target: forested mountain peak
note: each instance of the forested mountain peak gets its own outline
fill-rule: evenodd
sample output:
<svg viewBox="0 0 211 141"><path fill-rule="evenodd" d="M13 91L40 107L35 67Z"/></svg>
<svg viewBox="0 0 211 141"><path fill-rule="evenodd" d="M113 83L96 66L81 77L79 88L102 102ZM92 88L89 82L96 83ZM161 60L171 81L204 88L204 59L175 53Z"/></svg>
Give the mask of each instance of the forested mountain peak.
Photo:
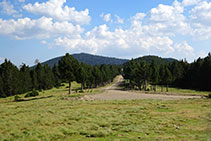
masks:
<svg viewBox="0 0 211 141"><path fill-rule="evenodd" d="M130 60L124 59L120 59L112 57L107 57L103 56L95 55L84 53L81 53L77 54L73 54L71 55L81 63L82 62L84 62L89 65L94 65L92 66L96 65L107 64L116 65L120 65L125 63L129 61ZM53 67L54 64L58 64L58 63L62 56L61 57L57 57L49 60L42 63L43 65L47 64L52 67Z"/></svg>
<svg viewBox="0 0 211 141"><path fill-rule="evenodd" d="M149 56L145 56L134 59L134 60L139 62L140 61L144 61L148 64L151 64L153 61L158 65L171 63L172 62L177 60L173 58L162 58L157 56L151 55L147 55Z"/></svg>

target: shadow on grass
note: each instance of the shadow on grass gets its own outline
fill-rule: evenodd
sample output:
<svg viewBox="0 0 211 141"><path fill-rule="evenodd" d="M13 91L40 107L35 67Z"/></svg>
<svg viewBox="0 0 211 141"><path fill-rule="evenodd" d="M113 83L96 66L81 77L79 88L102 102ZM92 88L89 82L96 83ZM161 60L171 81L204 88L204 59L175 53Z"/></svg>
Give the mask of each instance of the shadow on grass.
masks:
<svg viewBox="0 0 211 141"><path fill-rule="evenodd" d="M53 97L51 94L50 96L42 97L35 97L28 99L19 99L18 101L14 101L14 102L18 102L31 101L36 100L45 99Z"/></svg>

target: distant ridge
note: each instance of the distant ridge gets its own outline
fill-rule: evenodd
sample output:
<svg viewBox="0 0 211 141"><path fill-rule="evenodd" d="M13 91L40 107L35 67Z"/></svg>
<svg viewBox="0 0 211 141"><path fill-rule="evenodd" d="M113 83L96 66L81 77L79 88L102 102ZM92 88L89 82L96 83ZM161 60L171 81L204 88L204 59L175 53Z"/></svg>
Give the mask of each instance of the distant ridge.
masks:
<svg viewBox="0 0 211 141"><path fill-rule="evenodd" d="M125 63L129 61L130 60L124 59L120 59L112 57L107 57L96 55L89 54L85 53L81 53L77 54L72 54L72 56L76 59L81 63L81 62L85 62L86 64L93 65L109 64L116 65L120 65ZM53 67L54 64L58 64L58 63L62 56L61 57L57 57L49 60L42 63L40 64L44 65L47 64L52 67Z"/></svg>
<svg viewBox="0 0 211 141"><path fill-rule="evenodd" d="M85 53L81 53L77 54L72 54L72 56L76 59L81 63L81 62L85 62L85 63L93 66L96 65L106 64L117 65L121 65L128 62L130 60L126 59L122 59L111 57L107 57L98 55L94 55ZM156 56L148 55L150 56L145 56L134 59L136 61L144 61L148 64L149 64L153 61L155 61L155 63L159 65L163 64L167 64L172 62L176 60L177 59L169 58L163 58ZM47 64L51 67L55 66L54 65L54 64L58 64L59 60L64 56L60 56L49 60L42 63L40 64L44 65Z"/></svg>
<svg viewBox="0 0 211 141"><path fill-rule="evenodd" d="M174 61L178 61L176 59L172 58L162 58L157 56L149 55L150 56L145 56L134 59L136 61L144 61L148 64L151 64L153 60L155 63L155 64L159 65L163 64L167 64L173 62Z"/></svg>

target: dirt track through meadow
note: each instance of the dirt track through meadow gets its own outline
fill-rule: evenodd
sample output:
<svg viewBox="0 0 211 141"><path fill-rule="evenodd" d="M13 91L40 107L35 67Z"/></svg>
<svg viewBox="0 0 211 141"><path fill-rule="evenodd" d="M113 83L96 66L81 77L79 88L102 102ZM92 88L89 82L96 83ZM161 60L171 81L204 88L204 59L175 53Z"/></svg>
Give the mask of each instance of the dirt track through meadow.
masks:
<svg viewBox="0 0 211 141"><path fill-rule="evenodd" d="M123 80L122 76L118 76L118 81L110 86L103 88L104 92L100 94L91 95L87 95L83 97L83 99L92 100L126 100L143 99L152 99L169 100L188 99L193 98L201 98L201 96L189 96L179 95L174 95L156 94L147 94L140 92L125 91L120 88L119 86Z"/></svg>

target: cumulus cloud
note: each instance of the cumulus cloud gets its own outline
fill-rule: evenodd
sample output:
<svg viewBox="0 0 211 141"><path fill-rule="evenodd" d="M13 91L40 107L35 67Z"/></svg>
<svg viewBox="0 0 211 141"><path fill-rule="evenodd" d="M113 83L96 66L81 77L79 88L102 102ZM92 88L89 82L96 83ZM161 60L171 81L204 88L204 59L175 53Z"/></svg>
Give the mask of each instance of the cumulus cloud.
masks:
<svg viewBox="0 0 211 141"><path fill-rule="evenodd" d="M190 17L192 25L193 30L193 34L195 38L202 40L207 40L211 39L211 2L204 1L198 4L194 7L192 9L190 12Z"/></svg>
<svg viewBox="0 0 211 141"><path fill-rule="evenodd" d="M117 21L116 22L120 24L123 24L124 22L124 20L117 15L115 15Z"/></svg>
<svg viewBox="0 0 211 141"><path fill-rule="evenodd" d="M175 44L175 46L174 46L178 53L179 53L185 56L193 56L194 54L194 50L185 40L184 42Z"/></svg>
<svg viewBox="0 0 211 141"><path fill-rule="evenodd" d="M4 1L0 2L0 7L2 8L2 12L8 15L11 15L15 17L20 17L21 15L17 13L19 12L15 10L14 7L9 1L3 0Z"/></svg>
<svg viewBox="0 0 211 141"><path fill-rule="evenodd" d="M66 0L49 0L49 1L41 3L36 2L35 4L31 4L31 3L28 4L23 6L23 9L27 10L29 12L39 15L51 17L58 20L63 21L67 21L72 22L83 25L84 24L89 24L91 18L89 15L89 11L90 10L86 9L83 11L75 11L77 10L73 7L71 8L67 6L64 6L64 3L66 3Z"/></svg>
<svg viewBox="0 0 211 141"><path fill-rule="evenodd" d="M151 9L150 14L150 20L153 26L161 32L174 35L177 33L183 35L188 34L192 34L192 29L186 18L183 14L184 10L184 7L178 1L174 1L174 2L171 6L167 5L161 5L163 4L158 5L158 7Z"/></svg>
<svg viewBox="0 0 211 141"><path fill-rule="evenodd" d="M0 19L0 34L10 36L13 38L22 40L24 39L28 39L35 38L42 39L59 36L65 36L69 37L74 38L81 35L80 34L84 31L83 30L79 25L74 26L72 23L66 22L54 22L52 18L42 17L40 19L34 20L29 19L31 18L26 18L15 20L4 20Z"/></svg>
<svg viewBox="0 0 211 141"><path fill-rule="evenodd" d="M107 22L112 22L111 15L110 13L104 15L103 13L100 15L101 19L102 17L104 21Z"/></svg>
<svg viewBox="0 0 211 141"><path fill-rule="evenodd" d="M64 38L59 38L55 40L57 46L64 46L67 50L74 51L81 51L86 50L87 52L94 53L109 53L109 55L115 55L116 52L120 53L121 51L121 55L131 55L135 53L141 54L139 53L153 52L170 53L175 50L172 46L173 42L171 39L165 36L162 37L158 36L154 37L150 35L145 34L141 28L141 27L134 26L134 25L129 28L131 29L124 30L120 28L119 29L115 29L115 31L109 31L109 28L105 25L101 25L97 27L86 33L84 37L76 38L78 39Z"/></svg>
<svg viewBox="0 0 211 141"><path fill-rule="evenodd" d="M211 2L207 3L209 2L204 1L200 3L193 8L190 13L192 14L190 16L191 18L194 22L203 23L203 24L211 26Z"/></svg>
<svg viewBox="0 0 211 141"><path fill-rule="evenodd" d="M117 28L113 26L111 31L106 24L97 26L92 29L85 32L81 26L90 22L89 10L79 11L64 5L67 0L48 0L47 2L23 5L23 7L26 11L43 16L38 19L23 18L16 20L6 20L0 19L0 34L9 36L18 39L30 39L35 38L40 39L42 44L52 45L63 47L72 52L87 52L95 54L105 54L115 56L136 56L148 54L165 55L165 56L174 55L187 57L196 56L193 48L186 41L182 42L179 42L177 37L183 38L190 37L194 37L197 39L207 40L211 39L211 4L206 1L196 0L183 0L181 3L176 0L170 5L165 5L161 4L156 7L151 9L148 13L137 13L128 19L129 23L123 28ZM124 20L117 15L112 16L109 12L108 14L101 14L100 17L110 25L113 24L124 24ZM54 42L47 43L46 39L51 38ZM174 39L177 39L176 44ZM187 16L183 13L186 12ZM187 12L185 8L189 10Z"/></svg>
<svg viewBox="0 0 211 141"><path fill-rule="evenodd" d="M201 0L183 0L182 3L183 6L190 6L198 4Z"/></svg>
<svg viewBox="0 0 211 141"><path fill-rule="evenodd" d="M138 21L143 20L146 15L145 13L136 13L136 15L132 17L133 22L134 21Z"/></svg>

